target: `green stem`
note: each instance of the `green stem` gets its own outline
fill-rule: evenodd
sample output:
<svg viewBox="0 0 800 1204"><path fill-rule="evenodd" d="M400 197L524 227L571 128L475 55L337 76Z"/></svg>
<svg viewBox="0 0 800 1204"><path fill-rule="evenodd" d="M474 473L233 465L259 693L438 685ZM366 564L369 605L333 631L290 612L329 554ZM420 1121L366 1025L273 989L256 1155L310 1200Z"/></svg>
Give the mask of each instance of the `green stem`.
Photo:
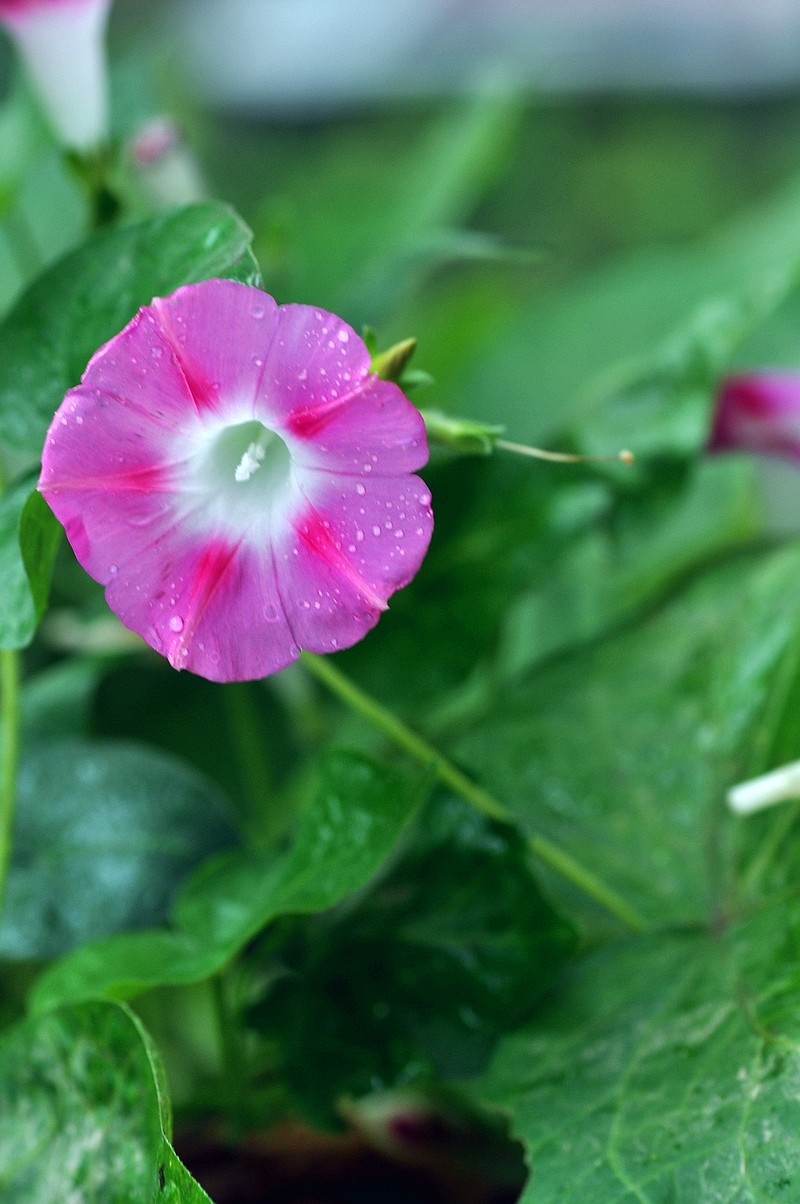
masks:
<svg viewBox="0 0 800 1204"><path fill-rule="evenodd" d="M236 1017L229 1001L226 981L223 974L217 974L210 980L218 1029L221 1071L227 1109L237 1131L245 1132L245 1109L248 1096L246 1088L246 1071L239 1044Z"/></svg>
<svg viewBox="0 0 800 1204"><path fill-rule="evenodd" d="M229 733L237 755L241 777L247 799L248 821L252 824L264 816L272 777L267 757L264 751L264 737L258 712L253 697L253 684L243 683L229 683L224 690L224 697Z"/></svg>
<svg viewBox="0 0 800 1204"><path fill-rule="evenodd" d="M437 778L467 802L488 817L501 823L514 824L516 819L506 806L464 774L437 750L393 714L359 688L336 668L329 657L322 657L305 652L301 658L307 669L353 710L365 718L417 761L434 768ZM632 931L642 931L646 925L638 913L610 887L570 855L543 836L535 833L527 838L533 854L554 871L604 908Z"/></svg>
<svg viewBox="0 0 800 1204"><path fill-rule="evenodd" d="M2 731L3 735L2 759L0 763L0 912L2 908L10 857L20 737L20 677L19 654L12 650L1 650L0 655L0 711L3 723Z"/></svg>

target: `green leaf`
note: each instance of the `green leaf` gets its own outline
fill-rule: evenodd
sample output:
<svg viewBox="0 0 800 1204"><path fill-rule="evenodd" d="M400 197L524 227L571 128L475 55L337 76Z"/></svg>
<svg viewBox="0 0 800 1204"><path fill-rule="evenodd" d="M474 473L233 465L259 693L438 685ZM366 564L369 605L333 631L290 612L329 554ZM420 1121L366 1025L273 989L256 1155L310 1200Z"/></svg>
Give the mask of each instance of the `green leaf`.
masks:
<svg viewBox="0 0 800 1204"><path fill-rule="evenodd" d="M724 553L748 543L758 534L762 510L756 490L756 465L725 457L700 462L690 474L679 473L677 479L662 471L660 486L630 499L618 498L613 515L604 515L603 493L597 494L597 512L581 531L566 530L560 547L542 559L535 583L516 598L509 597L503 624L501 646L492 672L504 678L532 667L536 662L594 638L653 604L691 572ZM572 499L564 492L553 508L565 511L580 497Z"/></svg>
<svg viewBox="0 0 800 1204"><path fill-rule="evenodd" d="M302 921L278 950L271 948L266 978L274 984L250 1017L263 1034L279 1043L285 1075L313 1119L330 1124L334 1100L421 1079L460 1078L480 1071L501 1034L514 1026L542 996L574 947L574 934L542 897L531 869L526 845L513 828L490 823L464 804L450 798L424 810L397 864L358 902L320 920ZM263 957L250 958L258 980L264 981Z"/></svg>
<svg viewBox="0 0 800 1204"><path fill-rule="evenodd" d="M3 155L0 164L0 220L5 219L17 201L26 175L32 163L47 141L42 122L31 103L26 89L18 85L0 107L0 144L3 148Z"/></svg>
<svg viewBox="0 0 800 1204"><path fill-rule="evenodd" d="M209 1199L175 1158L169 1143L169 1112L163 1089L163 1076L149 1040L136 1019L124 1008L108 1003L94 1002L51 1012L16 1026L0 1044L0 1196L5 1204L48 1204L69 1200L79 1204L102 1200L103 1204L153 1204L164 1199L185 1204L201 1204Z"/></svg>
<svg viewBox="0 0 800 1204"><path fill-rule="evenodd" d="M164 1139L159 1167L159 1193L153 1204L211 1204L210 1198L183 1165L168 1142Z"/></svg>
<svg viewBox="0 0 800 1204"><path fill-rule="evenodd" d="M33 637L46 605L53 565L61 534L61 528L41 496L32 491L32 481L26 480L15 484L0 500L0 579L3 583L0 599L0 648L17 649L27 646Z"/></svg>
<svg viewBox="0 0 800 1204"><path fill-rule="evenodd" d="M110 668L99 685L94 710L95 729L99 735L132 738L180 756L213 778L246 816L248 831L273 836L284 820L276 795L297 766L301 754L297 733L277 692L262 682L227 683L223 691L214 683L188 673L175 673L163 659L127 658Z"/></svg>
<svg viewBox="0 0 800 1204"><path fill-rule="evenodd" d="M91 706L93 696L103 674L103 664L85 657L61 661L42 670L27 679L22 685L21 710L23 741L28 744L67 737L88 735L90 730Z"/></svg>
<svg viewBox="0 0 800 1204"><path fill-rule="evenodd" d="M277 859L246 854L228 855L200 870L181 893L174 911L172 928L116 937L84 947L45 972L34 987L32 1002L37 1011L63 1002L93 997L127 998L156 985L198 982L221 970L247 942L273 920L283 915L306 914L326 910L365 885L384 863L421 801L420 790L398 775L352 754L330 753L324 761L315 794L304 814L294 843L287 853Z"/></svg>
<svg viewBox="0 0 800 1204"><path fill-rule="evenodd" d="M796 887L790 900L718 937L667 933L598 952L571 973L533 1024L501 1042L500 1052L482 1088L481 1097L511 1114L513 1128L525 1144L532 1177L520 1204L584 1204L585 1200L622 1204L714 1204L793 1200L800 1190L800 1102L796 1088L800 1069L800 978L796 954L800 920Z"/></svg>
<svg viewBox="0 0 800 1204"><path fill-rule="evenodd" d="M513 811L523 827L543 834L570 851L654 923L695 921L714 913L727 886L724 841L732 827L721 805L722 790L743 775L768 767L764 763L787 687L786 669L794 673L800 610L800 551L792 549L765 560L740 558L706 575L667 607L621 635L544 665L495 697L491 711L475 722L459 748L465 761ZM574 907L580 904L555 877L546 879L555 896Z"/></svg>
<svg viewBox="0 0 800 1204"><path fill-rule="evenodd" d="M18 794L6 901L0 931L0 955L16 958L49 958L93 938L161 922L180 883L205 856L231 845L236 839L221 796L203 777L169 756L130 743L67 740L41 745L23 757L18 778Z"/></svg>
<svg viewBox="0 0 800 1204"><path fill-rule="evenodd" d="M4 364L0 386L0 439L8 448L38 456L54 412L67 390L77 384L92 354L126 325L140 307L184 284L218 276L253 282L258 273L250 251L250 231L229 208L213 202L170 211L133 226L100 233L40 276L18 302L0 328L0 363Z"/></svg>

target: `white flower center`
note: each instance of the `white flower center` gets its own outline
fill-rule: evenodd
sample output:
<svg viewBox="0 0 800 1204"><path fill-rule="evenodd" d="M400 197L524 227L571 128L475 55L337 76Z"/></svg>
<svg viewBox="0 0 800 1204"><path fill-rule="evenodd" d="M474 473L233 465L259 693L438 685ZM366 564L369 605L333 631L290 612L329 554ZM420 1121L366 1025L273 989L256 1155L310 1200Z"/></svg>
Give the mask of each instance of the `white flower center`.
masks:
<svg viewBox="0 0 800 1204"><path fill-rule="evenodd" d="M196 512L198 521L207 529L210 524L218 530L233 534L269 523L271 515L276 516L296 504L296 491L292 485L292 463L288 447L282 438L259 422L251 421L218 428L207 436L187 462L184 480L188 496L205 495L202 510Z"/></svg>
<svg viewBox="0 0 800 1204"><path fill-rule="evenodd" d="M204 466L204 474L210 485L227 493L237 485L248 485L248 490L236 491L242 493L257 489L262 498L285 486L289 473L290 457L288 449L282 438L256 420L222 428L209 444Z"/></svg>

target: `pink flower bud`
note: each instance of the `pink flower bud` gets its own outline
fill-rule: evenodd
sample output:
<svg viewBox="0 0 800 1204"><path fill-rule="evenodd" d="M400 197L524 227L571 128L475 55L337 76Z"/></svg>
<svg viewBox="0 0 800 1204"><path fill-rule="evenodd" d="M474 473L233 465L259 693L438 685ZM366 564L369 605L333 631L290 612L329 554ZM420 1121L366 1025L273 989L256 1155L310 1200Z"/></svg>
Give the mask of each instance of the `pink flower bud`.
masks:
<svg viewBox="0 0 800 1204"><path fill-rule="evenodd" d="M199 165L176 123L166 116L160 116L150 120L138 130L129 145L129 155L136 175L143 190L155 208L164 208L192 203L206 198L207 191Z"/></svg>
<svg viewBox="0 0 800 1204"><path fill-rule="evenodd" d="M730 377L723 381L719 390L708 446L710 451L737 450L798 460L800 456L800 373L785 371L773 371Z"/></svg>
<svg viewBox="0 0 800 1204"><path fill-rule="evenodd" d="M107 91L104 32L111 0L0 0L0 22L6 26L26 63L28 71L51 123L59 137L68 147L84 152L97 148L107 137Z"/></svg>

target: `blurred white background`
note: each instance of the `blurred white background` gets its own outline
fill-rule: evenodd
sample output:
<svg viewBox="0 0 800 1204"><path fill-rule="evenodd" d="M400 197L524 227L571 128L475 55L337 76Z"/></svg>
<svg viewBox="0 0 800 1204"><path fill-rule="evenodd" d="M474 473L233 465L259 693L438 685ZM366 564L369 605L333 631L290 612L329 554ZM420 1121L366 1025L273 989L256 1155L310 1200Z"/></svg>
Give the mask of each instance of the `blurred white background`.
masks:
<svg viewBox="0 0 800 1204"><path fill-rule="evenodd" d="M173 14L187 69L210 101L247 109L309 112L381 98L446 92L466 88L487 77L542 92L666 89L742 94L788 88L800 83L800 0L175 0Z"/></svg>

